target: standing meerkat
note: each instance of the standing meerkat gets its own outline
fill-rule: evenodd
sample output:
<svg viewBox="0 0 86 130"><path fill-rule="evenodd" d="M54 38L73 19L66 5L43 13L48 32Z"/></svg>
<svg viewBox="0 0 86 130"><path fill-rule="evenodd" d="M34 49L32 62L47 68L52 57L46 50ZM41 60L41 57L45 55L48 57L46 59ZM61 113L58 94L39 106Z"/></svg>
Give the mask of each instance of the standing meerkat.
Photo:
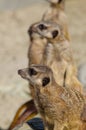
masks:
<svg viewBox="0 0 86 130"><path fill-rule="evenodd" d="M44 122L45 128L45 130L65 130L63 129L72 130L85 130L86 128L86 122L81 121L80 117L85 103L86 102L82 94L79 92L75 90L68 87L59 86L55 81L53 76L53 72L47 66L33 65L29 68L23 69L18 71L19 75L21 75L21 77L30 81L30 82L34 87L35 94L33 98L38 110L41 115Z"/></svg>
<svg viewBox="0 0 86 130"><path fill-rule="evenodd" d="M82 92L82 86L78 79L77 78L77 73L76 68L74 62L72 51L69 40L67 39L66 34L65 28L63 28L63 26L59 24L55 23L51 21L42 21L34 25L34 27L33 27L36 33L38 33L41 37L46 38L48 43L47 44L46 48L45 49L44 56L42 61L44 62L40 63L48 66L52 69L54 76L55 80L59 85L64 86L74 87L77 90L81 92Z"/></svg>
<svg viewBox="0 0 86 130"><path fill-rule="evenodd" d="M29 29L28 31L30 38L30 44L28 52L29 66L33 64L40 64L43 58L45 48L47 44L47 39L42 37L40 37L42 36L37 33L35 33L34 26L36 23L34 24L32 24Z"/></svg>

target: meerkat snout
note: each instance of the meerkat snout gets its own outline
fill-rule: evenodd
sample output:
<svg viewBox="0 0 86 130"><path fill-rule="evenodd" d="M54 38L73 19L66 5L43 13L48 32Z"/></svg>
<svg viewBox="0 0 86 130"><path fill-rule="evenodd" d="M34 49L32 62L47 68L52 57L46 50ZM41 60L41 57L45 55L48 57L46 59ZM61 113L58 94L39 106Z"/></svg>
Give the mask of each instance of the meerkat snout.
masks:
<svg viewBox="0 0 86 130"><path fill-rule="evenodd" d="M18 70L18 73L22 78L27 79L28 79L28 68L24 68L26 69L22 69Z"/></svg>
<svg viewBox="0 0 86 130"><path fill-rule="evenodd" d="M30 27L27 32L29 32L27 33L31 36L33 32L32 29L32 27Z"/></svg>
<svg viewBox="0 0 86 130"><path fill-rule="evenodd" d="M28 33L30 36L34 33L32 32L36 32L35 31L34 25L31 25L28 30Z"/></svg>

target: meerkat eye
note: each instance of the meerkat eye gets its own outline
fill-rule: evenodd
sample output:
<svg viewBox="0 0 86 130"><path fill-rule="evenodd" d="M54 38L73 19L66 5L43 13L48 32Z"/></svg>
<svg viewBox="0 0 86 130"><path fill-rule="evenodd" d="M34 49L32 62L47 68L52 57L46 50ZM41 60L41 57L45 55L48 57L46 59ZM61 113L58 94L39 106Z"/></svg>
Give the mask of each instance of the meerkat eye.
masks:
<svg viewBox="0 0 86 130"><path fill-rule="evenodd" d="M52 32L53 39L54 38L56 38L59 33L58 30L56 30Z"/></svg>
<svg viewBox="0 0 86 130"><path fill-rule="evenodd" d="M42 24L41 24L37 27L41 30L44 30L48 28L44 25Z"/></svg>
<svg viewBox="0 0 86 130"><path fill-rule="evenodd" d="M28 72L30 76L37 75L37 72L32 68L31 67L28 71Z"/></svg>
<svg viewBox="0 0 86 130"><path fill-rule="evenodd" d="M42 85L43 87L47 85L50 81L50 78L49 77L45 77L42 81Z"/></svg>

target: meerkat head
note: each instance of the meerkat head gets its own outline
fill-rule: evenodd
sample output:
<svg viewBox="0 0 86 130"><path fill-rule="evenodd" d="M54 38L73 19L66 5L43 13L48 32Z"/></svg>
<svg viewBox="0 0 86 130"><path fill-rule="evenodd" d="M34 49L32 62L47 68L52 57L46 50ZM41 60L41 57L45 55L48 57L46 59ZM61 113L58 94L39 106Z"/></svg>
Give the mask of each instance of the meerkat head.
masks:
<svg viewBox="0 0 86 130"><path fill-rule="evenodd" d="M54 41L59 42L65 39L66 39L66 33L64 32L66 32L64 28L60 25L53 22L47 21L42 21L34 25L34 27L33 27L35 31L36 32L40 35L42 36L40 37L43 37L47 39L48 39L49 42L56 42Z"/></svg>
<svg viewBox="0 0 86 130"><path fill-rule="evenodd" d="M36 24L33 24L29 27L28 32L31 42L33 39L40 39L44 40L46 38L44 38L36 32L35 25L38 23L34 23Z"/></svg>
<svg viewBox="0 0 86 130"><path fill-rule="evenodd" d="M44 87L50 84L51 84L52 80L52 73L51 68L50 70L47 66L37 65L33 65L29 68L25 68L25 69L18 70L18 74L21 75L22 78L29 80L30 83L34 86L39 86L37 87L41 86Z"/></svg>

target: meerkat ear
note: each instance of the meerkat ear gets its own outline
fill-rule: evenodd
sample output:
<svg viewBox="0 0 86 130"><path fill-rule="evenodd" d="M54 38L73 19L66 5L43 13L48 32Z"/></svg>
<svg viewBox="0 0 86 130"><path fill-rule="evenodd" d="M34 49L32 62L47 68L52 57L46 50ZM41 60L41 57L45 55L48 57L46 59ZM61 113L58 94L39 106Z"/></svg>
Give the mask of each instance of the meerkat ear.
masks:
<svg viewBox="0 0 86 130"><path fill-rule="evenodd" d="M44 87L50 82L50 78L48 77L44 77L42 81L42 86Z"/></svg>

